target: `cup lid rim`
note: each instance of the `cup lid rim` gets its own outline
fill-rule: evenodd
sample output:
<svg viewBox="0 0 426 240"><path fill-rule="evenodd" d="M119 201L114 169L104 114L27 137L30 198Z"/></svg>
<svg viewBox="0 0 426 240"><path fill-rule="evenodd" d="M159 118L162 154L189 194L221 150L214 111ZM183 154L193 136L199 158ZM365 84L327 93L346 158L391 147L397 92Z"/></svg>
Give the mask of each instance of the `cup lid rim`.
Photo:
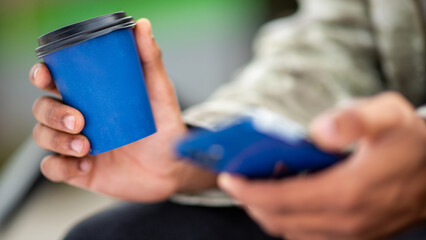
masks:
<svg viewBox="0 0 426 240"><path fill-rule="evenodd" d="M38 38L38 43L39 47L35 51L38 58L40 58L51 53L58 51L65 48L88 40L108 33L120 29L134 27L135 25L133 17L127 16L125 12L121 11L96 17L63 27L43 35Z"/></svg>

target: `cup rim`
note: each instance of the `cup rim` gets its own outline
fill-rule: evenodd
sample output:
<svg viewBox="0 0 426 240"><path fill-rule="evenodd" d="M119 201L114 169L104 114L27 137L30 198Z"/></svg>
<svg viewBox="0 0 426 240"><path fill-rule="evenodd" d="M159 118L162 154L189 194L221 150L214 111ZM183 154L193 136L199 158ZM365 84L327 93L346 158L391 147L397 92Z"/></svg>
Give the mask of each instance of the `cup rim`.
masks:
<svg viewBox="0 0 426 240"><path fill-rule="evenodd" d="M38 38L39 47L35 50L37 58L41 58L49 54L74 45L86 41L109 33L116 30L126 28L131 28L135 26L135 23L132 16L127 16L125 12L121 11L122 12L117 12L100 16L63 27L43 35Z"/></svg>

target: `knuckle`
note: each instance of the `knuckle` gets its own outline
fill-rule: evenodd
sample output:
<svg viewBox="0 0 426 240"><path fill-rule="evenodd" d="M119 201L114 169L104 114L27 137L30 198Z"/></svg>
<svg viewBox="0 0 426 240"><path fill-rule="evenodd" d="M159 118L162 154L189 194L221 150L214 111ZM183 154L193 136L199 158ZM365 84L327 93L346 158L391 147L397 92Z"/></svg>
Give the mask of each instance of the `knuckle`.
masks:
<svg viewBox="0 0 426 240"><path fill-rule="evenodd" d="M49 145L50 150L54 151L58 151L60 150L59 148L63 145L60 143L64 142L62 140L62 134L56 131L53 131L51 136L50 139L50 147Z"/></svg>
<svg viewBox="0 0 426 240"><path fill-rule="evenodd" d="M34 115L38 121L52 128L61 130L65 128L64 124L64 120L66 116L75 116L75 131L81 131L83 128L85 123L83 115L77 110L71 107L58 102L54 99L51 99L47 97L43 97L38 100L34 105ZM68 129L65 130L69 131Z"/></svg>
<svg viewBox="0 0 426 240"><path fill-rule="evenodd" d="M39 118L38 120L47 125L52 127L60 125L63 117L68 111L64 106L64 105L58 103L56 99L53 99L49 97L41 97L35 102L33 112L34 110L34 115Z"/></svg>
<svg viewBox="0 0 426 240"><path fill-rule="evenodd" d="M46 116L45 120L47 125L49 126L53 126L57 125L60 121L60 117L59 119L57 108L53 107L55 106L50 105L47 110L46 112Z"/></svg>
<svg viewBox="0 0 426 240"><path fill-rule="evenodd" d="M55 101L49 97L45 96L39 98L34 102L32 110L34 115L37 120L49 126L51 126L57 123L59 118L58 113L58 108L55 104Z"/></svg>

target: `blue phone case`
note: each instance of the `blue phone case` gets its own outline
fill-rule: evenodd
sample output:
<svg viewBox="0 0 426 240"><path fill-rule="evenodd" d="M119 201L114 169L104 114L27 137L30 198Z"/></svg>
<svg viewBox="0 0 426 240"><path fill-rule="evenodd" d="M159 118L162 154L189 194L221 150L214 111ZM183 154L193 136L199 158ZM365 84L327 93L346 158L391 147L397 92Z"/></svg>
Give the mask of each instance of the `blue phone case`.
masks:
<svg viewBox="0 0 426 240"><path fill-rule="evenodd" d="M303 128L287 120L276 118L265 121L258 117L245 117L217 131L197 130L192 132L178 143L176 147L176 151L180 157L184 158L202 167L218 172L225 172L242 175L251 178L274 178L287 176L297 174L302 172L317 171L323 169L332 165L347 157L347 154L339 154L327 153L317 148L307 139Z"/></svg>

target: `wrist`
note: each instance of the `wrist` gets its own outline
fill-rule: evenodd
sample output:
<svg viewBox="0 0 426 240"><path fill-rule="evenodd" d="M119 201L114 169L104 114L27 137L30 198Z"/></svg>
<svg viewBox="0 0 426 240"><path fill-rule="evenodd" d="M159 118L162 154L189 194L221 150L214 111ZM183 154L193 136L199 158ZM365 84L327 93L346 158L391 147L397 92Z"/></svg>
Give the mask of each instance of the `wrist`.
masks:
<svg viewBox="0 0 426 240"><path fill-rule="evenodd" d="M181 170L179 173L177 180L177 193L193 193L205 190L210 189L216 188L217 186L216 182L217 176L216 174L194 166L192 164L183 161Z"/></svg>
<svg viewBox="0 0 426 240"><path fill-rule="evenodd" d="M176 193L192 193L201 191L209 189L217 188L216 180L217 176L215 173L211 172L195 166L187 161L181 161L181 165L180 170L178 174L177 181L177 189ZM190 131L195 129L199 129L199 127L188 124L186 124L187 130Z"/></svg>

